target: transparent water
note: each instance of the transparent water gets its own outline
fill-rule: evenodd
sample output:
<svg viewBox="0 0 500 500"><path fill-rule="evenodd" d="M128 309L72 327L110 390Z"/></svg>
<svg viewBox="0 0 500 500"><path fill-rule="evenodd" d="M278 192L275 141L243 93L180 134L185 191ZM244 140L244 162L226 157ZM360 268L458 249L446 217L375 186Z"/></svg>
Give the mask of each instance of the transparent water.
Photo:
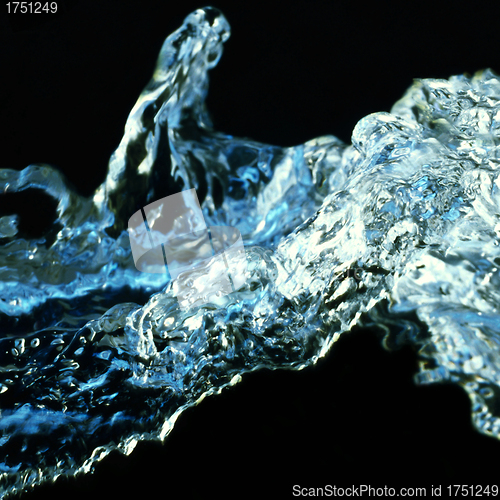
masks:
<svg viewBox="0 0 500 500"><path fill-rule="evenodd" d="M355 125L350 146L331 136L319 137L296 147L282 148L224 135L213 130L205 106L209 70L217 64L230 29L221 13L209 7L189 15L181 28L166 39L153 77L129 115L123 139L110 160L107 178L90 199L75 194L56 170L46 165L30 166L22 171L0 170L0 190L9 194L37 187L56 199L58 219L44 239L26 240L18 236L16 216L0 218L0 491L3 496L58 477L89 470L114 448L128 454L140 440L165 439L183 410L239 381L242 374L262 367L300 369L326 355L339 336L364 321L386 330L385 344L395 346L408 342L417 346L422 360L418 383L452 381L465 388L472 401L473 420L479 432L500 437L499 237L500 225L500 79L489 70L470 77L417 81L389 113L370 114ZM197 190L207 224L234 226L243 234L247 263L246 283L234 293L198 308L181 310L165 275L139 273L134 266L126 226L129 217L147 203L191 187ZM413 312L419 323L408 321Z"/></svg>

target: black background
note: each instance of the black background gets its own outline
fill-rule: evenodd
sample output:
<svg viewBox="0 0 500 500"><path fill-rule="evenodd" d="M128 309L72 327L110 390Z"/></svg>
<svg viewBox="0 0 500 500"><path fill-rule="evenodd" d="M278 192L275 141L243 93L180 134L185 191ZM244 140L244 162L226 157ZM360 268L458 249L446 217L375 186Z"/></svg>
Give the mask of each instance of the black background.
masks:
<svg viewBox="0 0 500 500"><path fill-rule="evenodd" d="M130 458L113 454L96 467L96 474L40 487L23 498L132 498L140 495L161 498L245 498L258 495L264 498L292 498L292 486L357 485L420 486L500 482L496 457L500 452L500 443L472 430L469 399L460 388L450 385L418 387L412 382L418 366L417 355L410 347L390 353L383 350L375 333L364 330L345 335L316 367L298 372L259 372L245 376L242 383L182 414L165 444L140 443ZM498 12L485 2L370 2L216 2L233 28L218 67L212 71L208 103L217 130L283 146L295 145L322 134L333 134L348 142L355 123L368 113L388 110L415 78L446 77L489 67L500 72L498 44ZM44 162L58 167L81 194L88 195L104 180L108 158L119 143L128 114L151 75L162 42L200 2L147 0L58 0L58 15L8 15L3 1L0 28L0 168L22 169L31 163ZM54 208L43 195L0 196L0 210L21 212L21 230L36 237L53 220Z"/></svg>

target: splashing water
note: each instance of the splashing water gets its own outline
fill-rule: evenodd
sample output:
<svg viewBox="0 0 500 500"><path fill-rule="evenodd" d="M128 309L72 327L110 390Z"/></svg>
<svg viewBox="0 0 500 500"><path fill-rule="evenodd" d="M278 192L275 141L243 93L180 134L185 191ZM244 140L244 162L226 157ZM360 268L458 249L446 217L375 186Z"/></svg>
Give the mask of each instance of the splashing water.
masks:
<svg viewBox="0 0 500 500"><path fill-rule="evenodd" d="M129 116L122 141L110 160L107 178L90 200L79 196L66 185L63 177L49 166L30 166L22 171L0 170L0 190L9 194L37 187L56 199L58 219L45 238L30 241L17 236L17 216L0 217L0 431L0 494L12 493L59 476L91 471L93 464L115 449L129 454L139 440L165 439L182 411L239 380L242 373L263 367L300 369L326 355L339 336L364 320L386 329L385 345L415 344L422 358L418 382L454 381L462 386L472 399L474 424L481 432L500 438L500 332L499 328L500 280L500 79L490 71L442 80L418 80L389 113L376 113L363 118L354 128L351 147L332 136L319 137L297 147L281 148L227 136L212 130L205 106L209 70L217 64L230 29L220 12L208 8L194 12L164 43L154 75ZM213 304L181 311L166 275L139 273L134 266L126 226L129 217L147 203L181 190L196 188L207 224L235 226L243 236L248 266L245 285Z"/></svg>

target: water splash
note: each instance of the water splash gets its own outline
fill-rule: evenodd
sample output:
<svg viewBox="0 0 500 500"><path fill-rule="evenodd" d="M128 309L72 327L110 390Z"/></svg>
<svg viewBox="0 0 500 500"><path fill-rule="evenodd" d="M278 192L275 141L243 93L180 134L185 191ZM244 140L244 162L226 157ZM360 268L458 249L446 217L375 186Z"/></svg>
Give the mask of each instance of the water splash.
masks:
<svg viewBox="0 0 500 500"><path fill-rule="evenodd" d="M121 143L111 159L106 180L89 200L74 193L57 171L48 166L29 166L24 171L0 170L0 190L10 194L37 187L57 200L57 221L45 237L29 241L17 235L17 216L0 218L0 410L0 492L5 495L60 476L88 471L114 448L129 454L139 440L164 439L183 410L239 381L242 373L263 367L300 369L326 355L339 336L364 320L386 329L386 345L410 342L419 347L422 361L418 382L453 381L463 386L472 400L474 425L483 433L500 437L500 342L498 320L500 201L500 79L489 70L472 77L417 81L389 113L376 113L363 118L354 129L350 146L329 135L295 147L279 148L229 136L213 131L205 106L209 70L218 62L230 26L219 12L209 7L189 15L180 29L166 39L153 77L130 114ZM129 217L147 203L181 190L196 188L207 224L235 226L243 236L248 264L245 284L218 304L181 311L166 275L139 273L134 266L126 226ZM414 312L425 329L406 319Z"/></svg>

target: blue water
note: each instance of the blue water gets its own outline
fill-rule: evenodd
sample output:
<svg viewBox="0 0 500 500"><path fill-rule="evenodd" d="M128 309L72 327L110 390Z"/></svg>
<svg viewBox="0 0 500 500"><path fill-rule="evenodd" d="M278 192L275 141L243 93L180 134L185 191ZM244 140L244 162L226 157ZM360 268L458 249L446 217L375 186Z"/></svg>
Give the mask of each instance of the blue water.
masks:
<svg viewBox="0 0 500 500"><path fill-rule="evenodd" d="M0 190L10 194L37 187L57 200L56 238L26 240L18 235L16 216L0 218L0 430L0 491L3 496L58 477L86 471L115 448L128 455L140 440L165 439L183 410L239 381L242 373L264 367L301 369L327 354L338 337L363 321L387 329L386 344L410 343L417 347L422 361L417 383L452 381L465 388L471 400L473 421L479 431L499 438L499 289L500 181L499 177L500 79L490 71L442 80L418 80L388 113L369 114L354 127L351 146L332 136L319 137L296 147L282 148L224 135L213 130L205 106L209 70L217 64L230 31L226 20L216 9L203 9L188 16L183 25L164 42L153 77L129 115L123 139L110 160L106 180L89 199L72 192L59 172L50 166L30 166L22 171L0 170ZM247 254L246 284L217 303L181 311L167 276L141 273L134 266L126 227L129 217L146 203L191 187L197 190L207 224L234 226L241 232ZM426 332L403 318L413 311ZM401 329L388 328L399 321Z"/></svg>

